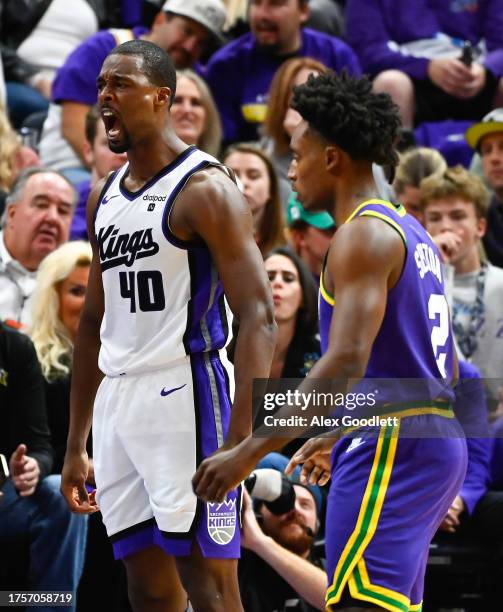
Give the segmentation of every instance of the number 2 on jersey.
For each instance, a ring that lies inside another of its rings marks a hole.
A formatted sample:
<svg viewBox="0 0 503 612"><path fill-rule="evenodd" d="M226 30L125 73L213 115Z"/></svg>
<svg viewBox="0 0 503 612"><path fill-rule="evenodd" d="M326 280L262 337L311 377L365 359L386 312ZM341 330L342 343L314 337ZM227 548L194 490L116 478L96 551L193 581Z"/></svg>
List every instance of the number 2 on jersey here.
<svg viewBox="0 0 503 612"><path fill-rule="evenodd" d="M161 272L157 271L141 271L137 273L133 271L127 272L119 272L120 292L122 297L130 300L130 313L136 313L136 304L138 304L140 310L145 312L159 311L165 309L165 297Z"/></svg>
<svg viewBox="0 0 503 612"><path fill-rule="evenodd" d="M447 352L440 350L445 347L449 336L449 312L447 302L444 295L438 294L431 294L428 303L428 315L431 320L436 320L438 316L438 325L433 326L431 334L431 340L436 362L442 378L447 378L446 367L446 360Z"/></svg>

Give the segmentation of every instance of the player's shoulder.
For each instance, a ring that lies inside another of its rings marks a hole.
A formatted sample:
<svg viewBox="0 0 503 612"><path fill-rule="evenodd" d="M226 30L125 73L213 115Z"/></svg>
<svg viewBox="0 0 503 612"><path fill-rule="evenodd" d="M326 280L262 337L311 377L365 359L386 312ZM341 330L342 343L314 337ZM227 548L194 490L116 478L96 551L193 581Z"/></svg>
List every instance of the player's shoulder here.
<svg viewBox="0 0 503 612"><path fill-rule="evenodd" d="M178 197L178 208L181 203L188 216L192 216L212 218L219 218L223 221L223 217L233 217L244 213L249 209L243 196L226 167L222 165L211 165L193 174Z"/></svg>
<svg viewBox="0 0 503 612"><path fill-rule="evenodd" d="M368 269L373 269L381 266L387 268L395 261L403 260L404 243L403 239L396 230L379 218L363 216L355 218L339 227L334 238L333 245L329 252L329 259L336 263L337 267L362 265Z"/></svg>

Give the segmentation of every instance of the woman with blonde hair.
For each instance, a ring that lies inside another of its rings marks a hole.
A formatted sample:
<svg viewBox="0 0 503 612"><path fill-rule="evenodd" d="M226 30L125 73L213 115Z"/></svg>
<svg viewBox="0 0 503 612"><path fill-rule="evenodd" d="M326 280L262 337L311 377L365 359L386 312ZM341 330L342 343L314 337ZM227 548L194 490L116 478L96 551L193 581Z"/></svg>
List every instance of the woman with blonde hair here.
<svg viewBox="0 0 503 612"><path fill-rule="evenodd" d="M9 192L18 174L24 167L41 165L37 154L31 149L23 145L19 136L12 127L4 109L0 103L0 191Z"/></svg>
<svg viewBox="0 0 503 612"><path fill-rule="evenodd" d="M66 243L47 256L40 265L37 277L37 283L33 298L33 321L30 333L37 352L44 376L49 381L69 374L73 351L73 346L83 305L92 255L91 245L82 241Z"/></svg>
<svg viewBox="0 0 503 612"><path fill-rule="evenodd" d="M206 83L195 73L191 69L177 71L177 87L171 110L171 117L174 129L178 136L189 145L195 145L200 149L211 155L218 157L221 148L222 132L221 120L212 95Z"/></svg>
<svg viewBox="0 0 503 612"><path fill-rule="evenodd" d="M62 470L69 424L69 405L71 368L74 343L83 307L92 256L91 246L82 240L64 244L47 256L40 265L37 276L37 283L33 297L31 337L34 344L46 383L46 392L48 417L55 454L54 471L58 473ZM94 476L90 470L90 482Z"/></svg>
<svg viewBox="0 0 503 612"><path fill-rule="evenodd" d="M422 223L423 219L422 210L420 203L420 189L421 181L427 177L432 176L442 176L447 169L447 164L444 158L437 150L425 147L418 147L406 151L401 157L394 176L393 187L398 200L404 205L408 213L412 215Z"/></svg>
<svg viewBox="0 0 503 612"><path fill-rule="evenodd" d="M250 207L253 218L255 240L263 256L273 248L285 244L285 236L283 215L280 197L278 178L272 163L267 154L256 145L247 143L238 143L228 148L223 157L223 163L233 170L242 185L244 195Z"/></svg>

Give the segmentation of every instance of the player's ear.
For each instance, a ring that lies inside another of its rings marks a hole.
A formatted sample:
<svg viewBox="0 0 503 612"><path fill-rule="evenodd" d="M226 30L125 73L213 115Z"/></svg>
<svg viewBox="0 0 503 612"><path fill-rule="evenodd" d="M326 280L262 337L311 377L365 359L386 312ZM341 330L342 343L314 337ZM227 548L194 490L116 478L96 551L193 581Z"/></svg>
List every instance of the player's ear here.
<svg viewBox="0 0 503 612"><path fill-rule="evenodd" d="M167 87L159 87L157 90L156 103L159 105L164 105L171 106L172 100L171 102L172 92L171 88Z"/></svg>
<svg viewBox="0 0 503 612"><path fill-rule="evenodd" d="M328 172L334 173L337 169L340 163L340 159L341 153L339 148L333 145L325 146L325 165Z"/></svg>

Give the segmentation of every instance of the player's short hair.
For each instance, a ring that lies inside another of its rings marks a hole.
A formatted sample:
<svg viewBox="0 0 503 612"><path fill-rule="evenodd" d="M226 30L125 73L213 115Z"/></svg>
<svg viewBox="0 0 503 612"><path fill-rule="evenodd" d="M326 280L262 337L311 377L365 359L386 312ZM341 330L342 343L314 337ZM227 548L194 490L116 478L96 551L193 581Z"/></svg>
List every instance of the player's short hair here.
<svg viewBox="0 0 503 612"><path fill-rule="evenodd" d="M317 76L310 75L305 84L294 87L291 106L296 110L316 133L326 140L335 144L346 152L353 160L364 160L385 166L396 166L399 158L395 149L401 125L399 110L388 94L373 94L371 81L366 77L352 77L344 70L339 76L331 70Z"/></svg>
<svg viewBox="0 0 503 612"><path fill-rule="evenodd" d="M140 39L125 42L115 47L109 54L136 55L142 57L142 70L152 85L161 87L166 86L170 88L172 92L171 99L173 101L176 90L176 73L174 65L170 57L164 50L154 43Z"/></svg>
<svg viewBox="0 0 503 612"><path fill-rule="evenodd" d="M432 200L441 200L454 198L458 198L466 201L474 205L477 218L486 218L487 216L490 199L490 193L484 185L482 179L471 173L461 165L448 169L441 176L433 175L426 178L421 182L420 193L420 204L423 211Z"/></svg>

